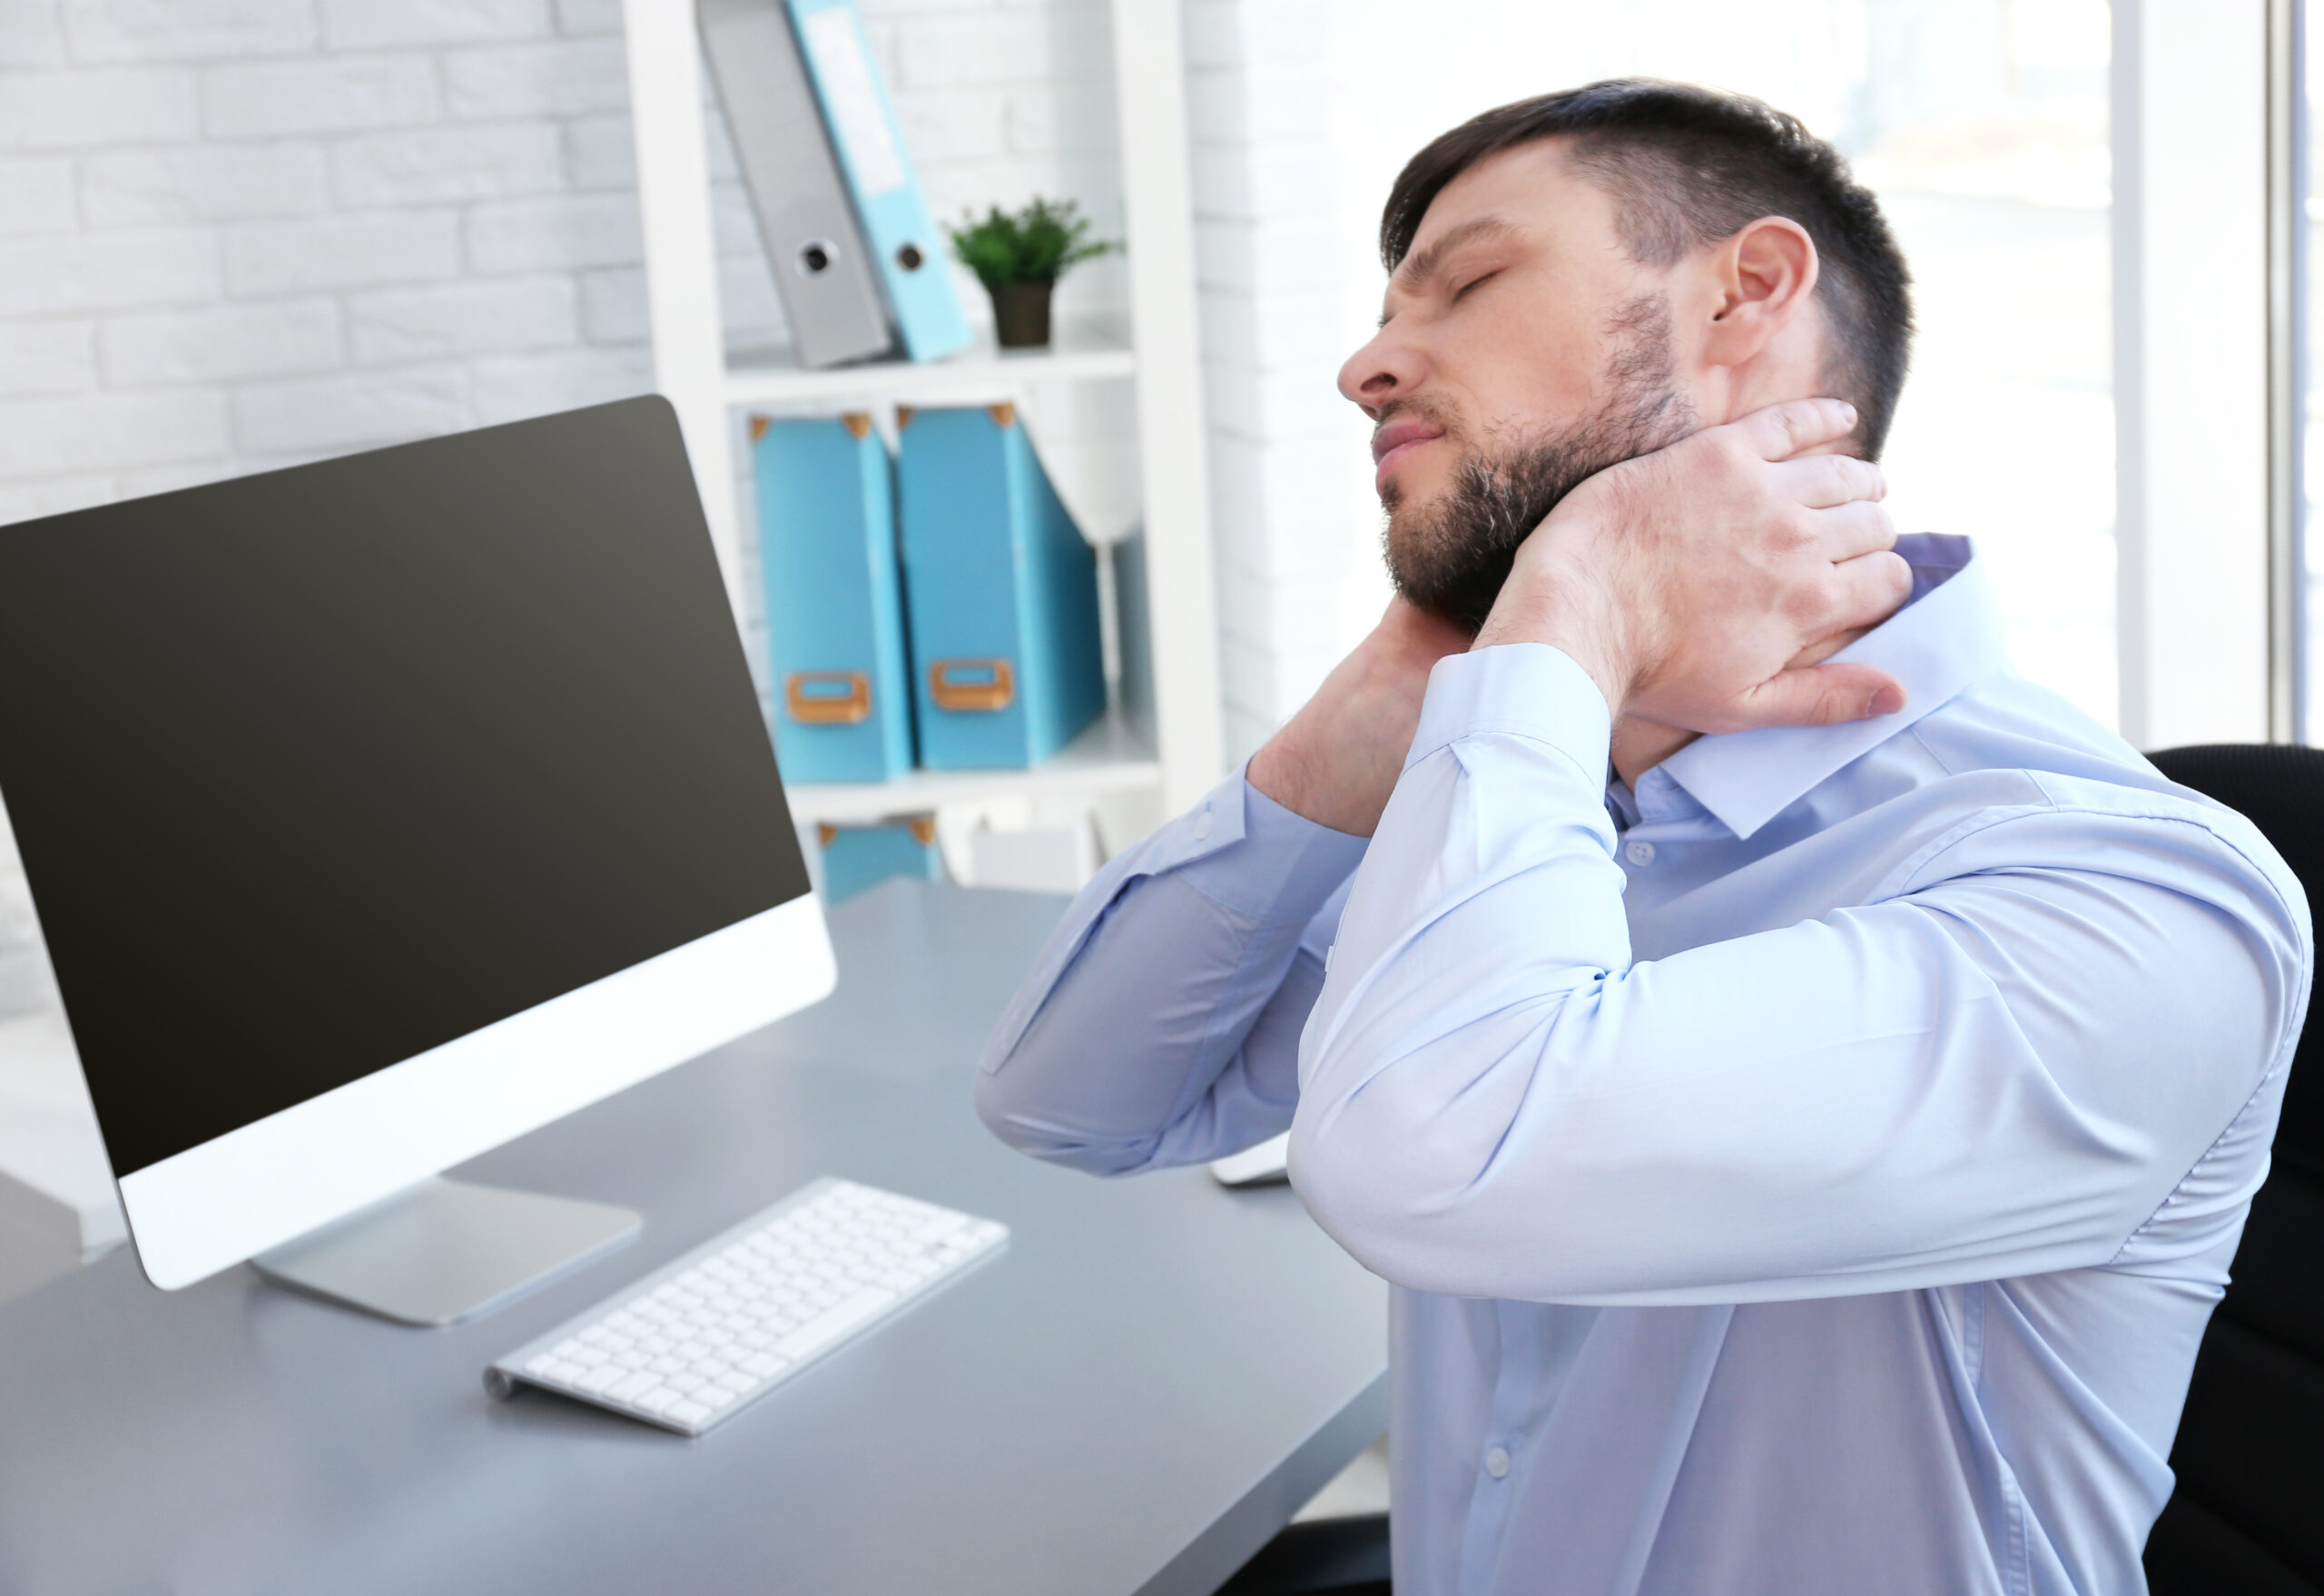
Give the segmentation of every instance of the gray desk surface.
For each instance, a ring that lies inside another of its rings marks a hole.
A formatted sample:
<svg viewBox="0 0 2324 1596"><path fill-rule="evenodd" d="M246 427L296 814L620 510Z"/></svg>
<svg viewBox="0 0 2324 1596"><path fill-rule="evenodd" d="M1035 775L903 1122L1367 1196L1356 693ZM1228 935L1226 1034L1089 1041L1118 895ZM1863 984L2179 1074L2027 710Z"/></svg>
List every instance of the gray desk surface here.
<svg viewBox="0 0 2324 1596"><path fill-rule="evenodd" d="M842 980L832 1000L477 1160L466 1176L631 1204L647 1217L638 1243L479 1323L437 1333L395 1327L261 1285L245 1267L175 1295L150 1289L127 1250L0 1308L0 1591L133 1592L834 1592L1105 1596L1208 1591L1384 1427L1384 1290L1314 1227L1287 1187L1228 1192L1198 1169L1104 1182L1026 1160L994 1142L973 1118L968 1083L980 1041L1060 908L1054 899L888 883L832 911ZM840 1174L1004 1220L1014 1231L1006 1253L695 1443L537 1393L497 1404L479 1384L486 1362L814 1176Z"/></svg>

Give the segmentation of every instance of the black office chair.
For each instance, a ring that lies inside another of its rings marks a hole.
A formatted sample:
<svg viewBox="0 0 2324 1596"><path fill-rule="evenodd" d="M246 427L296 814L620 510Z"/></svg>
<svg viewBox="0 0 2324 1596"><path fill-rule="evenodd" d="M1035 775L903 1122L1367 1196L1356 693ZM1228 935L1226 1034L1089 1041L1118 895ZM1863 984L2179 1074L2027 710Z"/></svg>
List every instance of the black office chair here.
<svg viewBox="0 0 2324 1596"><path fill-rule="evenodd" d="M1216 1596L1391 1596L1388 1519L1384 1513L1324 1519L1292 1524L1265 1546L1217 1591Z"/></svg>
<svg viewBox="0 0 2324 1596"><path fill-rule="evenodd" d="M2316 1004L2309 1011L2283 1106L2270 1177L2253 1202L2229 1287L2202 1340L2172 1458L2178 1486L2150 1536L2144 1560L2153 1596L2324 1596L2324 1021ZM2247 815L2280 852L2318 905L2324 905L2324 750L2277 745L2223 744L2173 749L2152 756L2164 774Z"/></svg>

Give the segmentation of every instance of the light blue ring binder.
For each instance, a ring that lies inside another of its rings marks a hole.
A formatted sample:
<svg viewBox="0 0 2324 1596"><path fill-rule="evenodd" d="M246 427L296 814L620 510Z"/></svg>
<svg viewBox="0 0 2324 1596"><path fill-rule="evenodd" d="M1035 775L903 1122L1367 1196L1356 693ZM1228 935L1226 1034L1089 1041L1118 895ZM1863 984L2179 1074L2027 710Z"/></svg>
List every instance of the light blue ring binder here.
<svg viewBox="0 0 2324 1596"><path fill-rule="evenodd" d="M938 358L967 347L971 336L949 271L947 251L923 196L853 0L785 0L804 60L906 351L914 361Z"/></svg>

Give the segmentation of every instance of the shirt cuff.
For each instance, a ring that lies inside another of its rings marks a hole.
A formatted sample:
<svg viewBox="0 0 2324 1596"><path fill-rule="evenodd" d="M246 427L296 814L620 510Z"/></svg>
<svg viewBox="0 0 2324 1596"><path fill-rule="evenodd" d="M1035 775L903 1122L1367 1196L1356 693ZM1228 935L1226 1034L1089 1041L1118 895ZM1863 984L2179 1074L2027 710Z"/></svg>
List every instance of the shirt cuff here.
<svg viewBox="0 0 2324 1596"><path fill-rule="evenodd" d="M1417 732L1404 765L1406 769L1464 737L1498 734L1523 736L1549 744L1568 758L1593 784L1604 782L1610 755L1611 722L1608 704L1594 680L1566 653L1544 643L1520 643L1496 645L1444 657L1433 668Z"/></svg>
<svg viewBox="0 0 2324 1596"><path fill-rule="evenodd" d="M1174 824L1191 845L1172 872L1177 879L1222 907L1261 922L1305 921L1312 918L1362 861L1369 840L1325 828L1273 802L1238 773L1216 789L1196 809Z"/></svg>

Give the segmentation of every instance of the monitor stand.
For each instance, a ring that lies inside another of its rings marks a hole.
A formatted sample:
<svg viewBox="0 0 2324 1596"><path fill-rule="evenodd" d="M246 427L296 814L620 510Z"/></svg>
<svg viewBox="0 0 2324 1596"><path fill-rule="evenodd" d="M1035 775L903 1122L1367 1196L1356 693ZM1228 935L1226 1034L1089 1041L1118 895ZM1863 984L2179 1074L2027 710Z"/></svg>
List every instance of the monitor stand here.
<svg viewBox="0 0 2324 1596"><path fill-rule="evenodd" d="M436 1177L251 1260L268 1279L409 1325L444 1326L478 1317L622 1246L638 1234L642 1220L635 1211L613 1206Z"/></svg>

